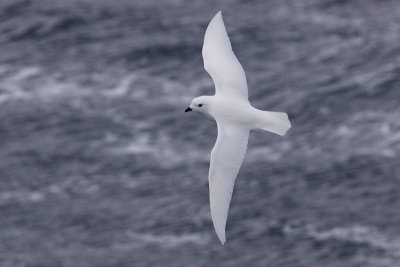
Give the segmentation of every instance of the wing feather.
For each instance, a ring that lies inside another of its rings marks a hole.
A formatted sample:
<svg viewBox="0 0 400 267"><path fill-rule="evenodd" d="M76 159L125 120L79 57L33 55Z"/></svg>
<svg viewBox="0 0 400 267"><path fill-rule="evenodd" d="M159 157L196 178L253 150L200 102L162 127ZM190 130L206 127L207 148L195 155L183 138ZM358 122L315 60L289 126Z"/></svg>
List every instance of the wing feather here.
<svg viewBox="0 0 400 267"><path fill-rule="evenodd" d="M213 80L216 88L216 94L229 94L239 96L248 100L248 89L244 70L234 53L228 36L225 28L221 12L220 10L210 22L208 26L205 34L202 52L205 70L209 73Z"/></svg>
<svg viewBox="0 0 400 267"><path fill-rule="evenodd" d="M218 128L218 135L216 143L211 153L209 176L210 206L213 224L218 237L222 244L226 243L225 232L225 228L235 180L246 153L249 133L249 130L238 126L224 125L217 122Z"/></svg>

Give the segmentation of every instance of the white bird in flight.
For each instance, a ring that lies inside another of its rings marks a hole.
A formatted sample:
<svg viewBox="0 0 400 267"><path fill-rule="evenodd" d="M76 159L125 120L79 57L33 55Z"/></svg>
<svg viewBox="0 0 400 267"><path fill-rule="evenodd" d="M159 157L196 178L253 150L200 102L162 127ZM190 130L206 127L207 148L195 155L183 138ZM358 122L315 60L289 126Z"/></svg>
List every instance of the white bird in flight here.
<svg viewBox="0 0 400 267"><path fill-rule="evenodd" d="M252 107L248 99L248 89L244 70L233 52L230 41L225 28L221 12L220 10L213 18L209 24L205 34L202 52L204 67L211 77L215 86L215 95L209 96L202 96L194 98L185 112L196 111L214 119L217 123L218 133L217 139L211 154L209 174L210 207L213 224L217 235L222 244L226 243L225 230L227 217L235 180L245 155L247 148L249 133L250 129L262 129L283 136L291 126L287 113L263 111Z"/></svg>

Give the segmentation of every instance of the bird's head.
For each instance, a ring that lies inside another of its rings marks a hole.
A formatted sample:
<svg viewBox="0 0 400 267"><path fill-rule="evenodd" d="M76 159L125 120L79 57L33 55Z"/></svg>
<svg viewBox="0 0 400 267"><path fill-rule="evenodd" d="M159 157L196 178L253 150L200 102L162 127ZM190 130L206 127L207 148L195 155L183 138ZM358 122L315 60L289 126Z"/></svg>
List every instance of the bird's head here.
<svg viewBox="0 0 400 267"><path fill-rule="evenodd" d="M207 116L210 116L211 97L212 96L199 96L201 97L197 97L192 100L190 106L185 109L185 112L195 111L203 114Z"/></svg>

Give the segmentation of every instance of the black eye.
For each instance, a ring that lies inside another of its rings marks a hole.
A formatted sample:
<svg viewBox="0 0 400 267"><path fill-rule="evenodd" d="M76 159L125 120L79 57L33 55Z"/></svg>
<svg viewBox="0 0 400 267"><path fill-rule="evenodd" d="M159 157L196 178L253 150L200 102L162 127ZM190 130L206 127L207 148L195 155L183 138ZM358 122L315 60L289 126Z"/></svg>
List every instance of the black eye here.
<svg viewBox="0 0 400 267"><path fill-rule="evenodd" d="M198 104L198 107L202 107L204 105L202 104Z"/></svg>

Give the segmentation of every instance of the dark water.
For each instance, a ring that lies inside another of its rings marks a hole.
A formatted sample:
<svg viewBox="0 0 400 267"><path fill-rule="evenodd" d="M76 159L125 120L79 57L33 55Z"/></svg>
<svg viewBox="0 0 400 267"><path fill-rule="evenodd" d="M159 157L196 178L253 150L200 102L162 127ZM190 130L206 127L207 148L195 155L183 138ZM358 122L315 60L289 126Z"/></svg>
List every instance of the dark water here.
<svg viewBox="0 0 400 267"><path fill-rule="evenodd" d="M174 266L400 267L400 1L345 0L196 1L171 0L161 1L3 0L0 7L0 267ZM183 110L194 96L213 93L212 81L202 68L201 47L205 29L210 19L219 9L223 10L225 22L235 50L247 73L250 99L255 106L262 109L288 112L293 126L285 138L262 132L252 132L247 156L237 180L227 227L227 245L220 246L210 220L207 179L209 154L216 137L215 125L200 117L184 114Z"/></svg>

